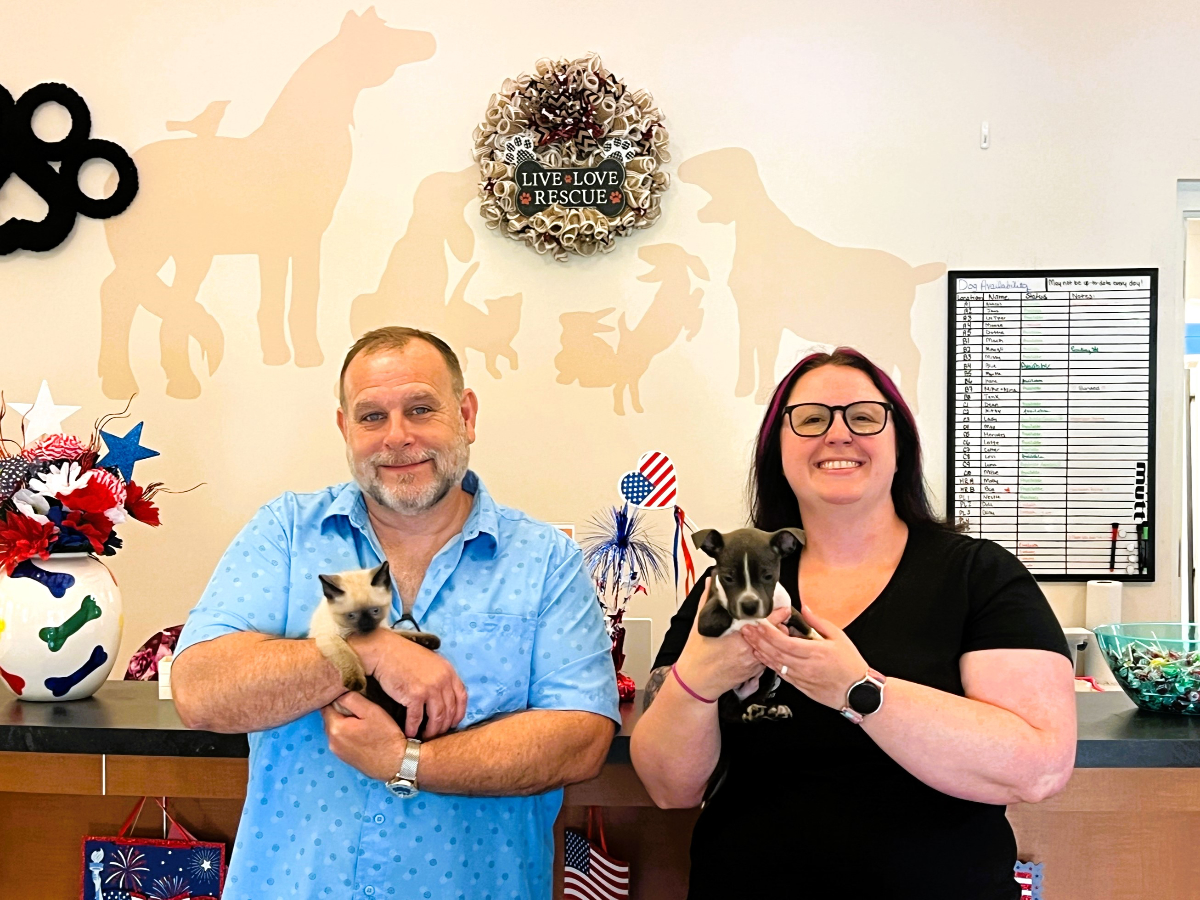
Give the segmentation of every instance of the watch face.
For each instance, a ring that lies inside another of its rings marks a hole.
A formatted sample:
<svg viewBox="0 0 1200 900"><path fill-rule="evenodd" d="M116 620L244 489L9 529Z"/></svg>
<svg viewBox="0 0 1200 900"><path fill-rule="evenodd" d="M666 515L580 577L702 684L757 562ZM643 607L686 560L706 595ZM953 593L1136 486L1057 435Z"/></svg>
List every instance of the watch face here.
<svg viewBox="0 0 1200 900"><path fill-rule="evenodd" d="M411 797L417 794L418 790L415 785L410 782L402 780L397 780L384 783L388 790L395 796L401 798L406 798Z"/></svg>
<svg viewBox="0 0 1200 900"><path fill-rule="evenodd" d="M877 685L868 682L856 685L850 690L847 700L850 708L861 715L868 715L876 711L881 703L881 691Z"/></svg>

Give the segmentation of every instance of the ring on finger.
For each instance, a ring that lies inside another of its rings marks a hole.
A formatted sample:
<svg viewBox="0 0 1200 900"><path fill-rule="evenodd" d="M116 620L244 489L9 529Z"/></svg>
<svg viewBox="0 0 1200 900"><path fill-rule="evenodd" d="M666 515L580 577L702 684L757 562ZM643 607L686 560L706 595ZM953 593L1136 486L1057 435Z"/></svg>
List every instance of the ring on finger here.
<svg viewBox="0 0 1200 900"><path fill-rule="evenodd" d="M780 669L779 674L782 677L786 677L788 669L788 667L785 663Z"/></svg>

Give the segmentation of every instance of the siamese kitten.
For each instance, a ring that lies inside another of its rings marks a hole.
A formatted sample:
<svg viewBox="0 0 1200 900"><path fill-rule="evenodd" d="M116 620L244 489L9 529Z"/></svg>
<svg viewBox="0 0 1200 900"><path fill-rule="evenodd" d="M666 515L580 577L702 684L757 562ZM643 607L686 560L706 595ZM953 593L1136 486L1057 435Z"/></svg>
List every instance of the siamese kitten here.
<svg viewBox="0 0 1200 900"><path fill-rule="evenodd" d="M337 668L346 689L359 692L395 714L383 697L394 707L399 706L366 674L359 657L345 640L353 634L369 634L386 621L390 614L392 597L389 564L385 561L379 567L318 576L323 586L324 598L312 616L308 636L314 639L319 650ZM437 650L441 640L435 635L417 630L394 629L396 633L429 649Z"/></svg>

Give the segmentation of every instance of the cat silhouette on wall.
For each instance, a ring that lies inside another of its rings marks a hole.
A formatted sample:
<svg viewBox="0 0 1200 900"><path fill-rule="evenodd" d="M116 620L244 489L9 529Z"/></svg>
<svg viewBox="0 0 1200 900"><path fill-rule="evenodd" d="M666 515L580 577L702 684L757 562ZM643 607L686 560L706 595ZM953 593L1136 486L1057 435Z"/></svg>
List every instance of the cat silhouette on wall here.
<svg viewBox="0 0 1200 900"><path fill-rule="evenodd" d="M710 276L703 262L677 245L668 243L644 246L638 252L639 257L653 267L638 277L638 281L661 284L650 306L634 328L629 328L624 311L620 315L616 329L602 321L616 310L612 307L595 312L569 312L560 316L562 349L554 361L559 374L556 380L562 385L577 382L583 387L613 387L614 412L625 415L624 396L628 390L631 407L638 413L644 412L640 399L640 380L646 374L653 359L671 347L682 331L690 342L699 331L703 320L703 310L699 307L704 291L691 288L691 274L707 281ZM619 336L615 347L598 336L615 330Z"/></svg>
<svg viewBox="0 0 1200 900"><path fill-rule="evenodd" d="M504 357L512 370L517 369L518 357L511 344L519 329L522 294L484 300L486 311L466 301L466 288L480 265L476 261L462 277L448 300L446 294L449 283L449 269L445 252L446 245L457 260L465 263L472 258L476 239L465 215L466 206L478 195L478 168L473 166L460 171L433 173L421 181L414 195L412 213L403 236L395 243L376 291L356 297L351 306L351 329L355 337L380 326L396 324L422 328L439 335L455 349L466 369L468 347L484 354L487 371L495 378L502 377L496 359Z"/></svg>
<svg viewBox="0 0 1200 900"><path fill-rule="evenodd" d="M103 391L110 398L128 397L138 389L129 361L130 326L139 305L160 318L161 365L167 377L167 394L179 398L195 398L201 386L188 361L188 338L196 338L212 375L225 352L222 328L196 298L216 254L253 254L258 257L261 293L258 320L263 361L268 365L319 366L324 360L317 335L321 242L347 180L353 152L350 130L356 100L362 90L386 83L400 66L431 58L437 44L430 33L388 27L372 8L361 14L347 13L336 36L299 65L257 130L242 138L216 136L226 102L213 103L191 122L168 122L168 130L191 132L193 137L152 142L134 154L144 185L142 200L125 215L106 222L106 234L116 267L101 286L102 333L99 366ZM173 258L175 275L169 286L156 274ZM286 308L291 347L283 329ZM290 270L292 287L289 306L286 288Z"/></svg>
<svg viewBox="0 0 1200 900"><path fill-rule="evenodd" d="M734 225L736 246L728 285L738 309L739 341L736 397L754 396L758 403L767 403L776 384L775 366L784 329L815 343L852 346L866 354L887 371L898 368L906 395L915 406L921 356L911 335L911 315L917 285L932 282L946 273L944 262L914 266L882 250L841 247L825 242L793 222L769 197L752 155L743 148L724 148L687 159L677 171L681 181L699 186L713 199L697 213L701 222Z"/></svg>

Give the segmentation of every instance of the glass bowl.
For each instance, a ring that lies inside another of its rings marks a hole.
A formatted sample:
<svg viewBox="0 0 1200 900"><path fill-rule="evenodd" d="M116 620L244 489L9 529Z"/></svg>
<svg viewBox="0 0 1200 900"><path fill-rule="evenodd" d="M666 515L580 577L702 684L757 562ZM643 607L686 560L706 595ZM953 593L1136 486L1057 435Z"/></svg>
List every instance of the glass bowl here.
<svg viewBox="0 0 1200 900"><path fill-rule="evenodd" d="M1093 629L1099 647L1117 682L1138 707L1149 711L1200 716L1200 627L1195 623L1166 622L1152 623L1124 623L1103 625Z"/></svg>

